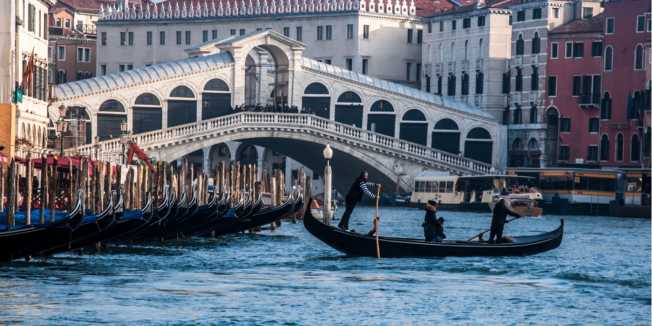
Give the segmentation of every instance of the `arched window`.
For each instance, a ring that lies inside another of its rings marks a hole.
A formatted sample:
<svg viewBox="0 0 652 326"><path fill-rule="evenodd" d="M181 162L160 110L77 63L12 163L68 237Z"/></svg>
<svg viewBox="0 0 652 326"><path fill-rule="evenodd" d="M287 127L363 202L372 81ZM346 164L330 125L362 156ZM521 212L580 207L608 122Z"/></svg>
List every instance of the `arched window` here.
<svg viewBox="0 0 652 326"><path fill-rule="evenodd" d="M533 90L534 91L539 89L539 78L538 67L533 65L532 67L531 82L531 90Z"/></svg>
<svg viewBox="0 0 652 326"><path fill-rule="evenodd" d="M522 70L520 67L516 67L516 74L515 87L515 91L522 91L523 89L523 77Z"/></svg>
<svg viewBox="0 0 652 326"><path fill-rule="evenodd" d="M478 94L483 94L484 82L484 74L480 70L476 70L475 89L475 93Z"/></svg>
<svg viewBox="0 0 652 326"><path fill-rule="evenodd" d="M394 137L395 133L395 119L396 119L394 111L392 104L387 101L383 100L378 100L372 104L370 111L367 117L367 129L376 132L389 136Z"/></svg>
<svg viewBox="0 0 652 326"><path fill-rule="evenodd" d="M610 98L610 94L606 91L603 98L601 101L601 111L600 118L604 120L609 119L611 119L612 111L612 99Z"/></svg>
<svg viewBox="0 0 652 326"><path fill-rule="evenodd" d="M202 120L228 115L232 112L231 101L231 93L227 83L220 79L212 79L205 84L202 96Z"/></svg>
<svg viewBox="0 0 652 326"><path fill-rule="evenodd" d="M468 40L466 40L464 46L464 59L467 60L468 60Z"/></svg>
<svg viewBox="0 0 652 326"><path fill-rule="evenodd" d="M185 86L179 86L174 88L170 94L168 101L168 127L171 127L189 123L196 122L196 116L197 104L195 96L192 90Z"/></svg>
<svg viewBox="0 0 652 326"><path fill-rule="evenodd" d="M433 148L441 150L455 154L459 154L460 144L460 132L457 124L451 119L446 118L437 122L434 127L432 134L431 145Z"/></svg>
<svg viewBox="0 0 652 326"><path fill-rule="evenodd" d="M609 159L609 140L607 135L603 135L601 138L600 149L600 160L604 161L608 161Z"/></svg>
<svg viewBox="0 0 652 326"><path fill-rule="evenodd" d="M402 120L400 126L400 133L399 137L404 140L409 141L423 145L427 145L427 131L428 125L425 116L421 111L414 109L408 111L403 115Z"/></svg>
<svg viewBox="0 0 652 326"><path fill-rule="evenodd" d="M616 160L618 161L622 161L624 157L624 138L622 133L618 133L617 135L616 142Z"/></svg>
<svg viewBox="0 0 652 326"><path fill-rule="evenodd" d="M611 71L613 66L613 49L611 46L607 46L605 49L604 68L605 71Z"/></svg>
<svg viewBox="0 0 652 326"><path fill-rule="evenodd" d="M515 151L522 150L522 143L520 138L517 138L513 141L512 146L512 150Z"/></svg>
<svg viewBox="0 0 652 326"><path fill-rule="evenodd" d="M539 147L538 142L535 138L531 138L528 142L528 150L531 151L535 151L539 150Z"/></svg>
<svg viewBox="0 0 652 326"><path fill-rule="evenodd" d="M136 98L135 104L132 110L132 129L135 134L156 130L160 130L162 127L162 108L159 100L153 93L143 93Z"/></svg>
<svg viewBox="0 0 652 326"><path fill-rule="evenodd" d="M464 154L465 157L488 163L492 163L492 148L493 142L489 133L486 129L480 127L476 127L469 131L466 137L465 143Z"/></svg>
<svg viewBox="0 0 652 326"><path fill-rule="evenodd" d="M532 46L531 51L532 49L532 54L536 54L540 53L540 40L538 32L535 32L534 38L532 40Z"/></svg>
<svg viewBox="0 0 652 326"><path fill-rule="evenodd" d="M638 135L634 134L632 137L631 141L630 158L631 161L636 162L640 160L640 141Z"/></svg>
<svg viewBox="0 0 652 326"><path fill-rule="evenodd" d="M530 103L530 123L539 123L539 110L537 109L537 105L533 103Z"/></svg>
<svg viewBox="0 0 652 326"><path fill-rule="evenodd" d="M355 126L359 128L363 127L362 126L363 110L362 100L356 93L349 91L343 93L338 97L337 102L335 108L335 121Z"/></svg>
<svg viewBox="0 0 652 326"><path fill-rule="evenodd" d="M462 72L461 90L461 94L464 95L468 95L469 93L469 76L467 72L465 71Z"/></svg>
<svg viewBox="0 0 652 326"><path fill-rule="evenodd" d="M521 124L522 122L522 110L520 104L516 103L515 105L515 109L513 110L512 117L513 118L512 123L515 124Z"/></svg>
<svg viewBox="0 0 652 326"><path fill-rule="evenodd" d="M454 74L450 73L449 74L447 82L447 95L450 96L455 96L456 90L456 77Z"/></svg>
<svg viewBox="0 0 652 326"><path fill-rule="evenodd" d="M111 99L104 102L102 104L97 115L97 134L100 140L105 140L120 137L121 135L121 124L127 121L126 112L123 105L119 101Z"/></svg>
<svg viewBox="0 0 652 326"><path fill-rule="evenodd" d="M531 102L530 113L530 119L529 119L531 124L535 124L538 123L538 110L536 104L532 103Z"/></svg>
<svg viewBox="0 0 652 326"><path fill-rule="evenodd" d="M644 58L643 60L644 55L644 51L643 46L639 44L639 45L636 46L635 51L635 58L634 63L635 61L634 68L638 70L639 70L643 69L644 63Z"/></svg>
<svg viewBox="0 0 652 326"><path fill-rule="evenodd" d="M516 55L523 55L524 53L524 43L523 36L519 34L518 38L516 42Z"/></svg>
<svg viewBox="0 0 652 326"><path fill-rule="evenodd" d="M316 114L318 116L329 119L330 117L330 97L328 89L322 84L317 82L313 82L306 87L302 99L302 106L303 110Z"/></svg>

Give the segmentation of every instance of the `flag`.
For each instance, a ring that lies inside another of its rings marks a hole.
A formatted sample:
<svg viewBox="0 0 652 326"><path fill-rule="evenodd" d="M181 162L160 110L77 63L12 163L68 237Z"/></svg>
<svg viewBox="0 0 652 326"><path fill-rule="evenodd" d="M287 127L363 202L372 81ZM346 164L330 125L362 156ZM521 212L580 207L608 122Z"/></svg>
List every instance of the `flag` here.
<svg viewBox="0 0 652 326"><path fill-rule="evenodd" d="M35 58L34 51L33 49L30 55L29 60L26 67L24 69L21 86L20 87L23 91L27 89L31 83L35 62L34 63Z"/></svg>

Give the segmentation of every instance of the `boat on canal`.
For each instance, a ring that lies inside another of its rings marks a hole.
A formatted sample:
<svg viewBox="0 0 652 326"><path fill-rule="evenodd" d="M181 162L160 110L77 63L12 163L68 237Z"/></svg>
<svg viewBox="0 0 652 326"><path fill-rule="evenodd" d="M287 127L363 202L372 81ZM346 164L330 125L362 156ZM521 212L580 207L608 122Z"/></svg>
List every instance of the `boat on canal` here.
<svg viewBox="0 0 652 326"><path fill-rule="evenodd" d="M376 237L349 231L345 231L333 226L325 224L314 217L310 209L305 212L303 220L305 228L314 236L331 247L350 256L362 256L377 257L377 249L382 257L435 257L458 256L523 256L541 253L557 248L561 243L563 235L564 221L560 219L560 226L555 230L537 235L519 236L511 237L511 242L491 243L484 241L446 240L439 242L429 242L419 239L380 236Z"/></svg>

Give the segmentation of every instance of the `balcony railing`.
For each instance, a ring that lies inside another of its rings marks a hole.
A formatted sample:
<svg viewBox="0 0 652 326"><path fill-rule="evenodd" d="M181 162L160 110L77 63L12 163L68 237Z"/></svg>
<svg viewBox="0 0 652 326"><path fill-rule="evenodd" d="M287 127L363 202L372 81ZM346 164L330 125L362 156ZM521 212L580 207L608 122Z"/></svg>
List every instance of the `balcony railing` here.
<svg viewBox="0 0 652 326"><path fill-rule="evenodd" d="M590 93L588 94L582 94L579 98L579 104L583 106L592 106L599 107L600 103L600 99L601 95L598 93Z"/></svg>

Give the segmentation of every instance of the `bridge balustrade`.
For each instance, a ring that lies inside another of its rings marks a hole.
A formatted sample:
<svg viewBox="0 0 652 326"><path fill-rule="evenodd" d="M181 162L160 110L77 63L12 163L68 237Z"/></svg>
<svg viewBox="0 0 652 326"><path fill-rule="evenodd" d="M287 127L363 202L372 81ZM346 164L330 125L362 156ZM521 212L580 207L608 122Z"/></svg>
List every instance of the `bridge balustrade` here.
<svg viewBox="0 0 652 326"><path fill-rule="evenodd" d="M290 128L298 132L318 132L346 143L363 142L365 147L374 146L379 150L390 154L399 152L404 158L435 163L455 169L477 174L485 174L491 172L491 165L461 156L425 146L352 126L309 114L287 114L268 112L242 112L198 122L140 134L128 137L146 151L164 147L168 144L190 141L195 137L209 137L212 133L235 132L244 128L252 130L258 129L267 130L281 128L286 129ZM71 153L77 152L83 155L93 156L95 150L101 154L101 159L116 161L121 157L123 146L120 139L112 139L93 144L81 146L75 149L69 149Z"/></svg>

